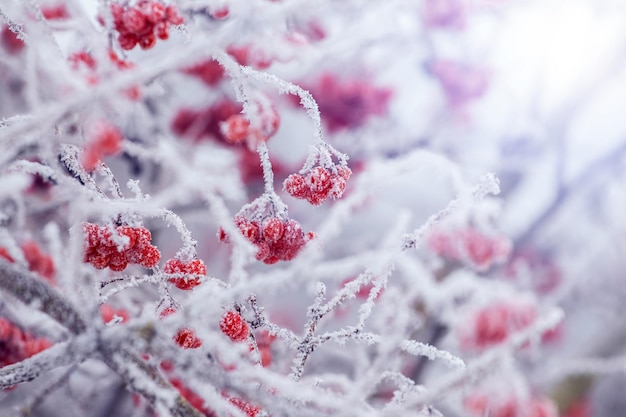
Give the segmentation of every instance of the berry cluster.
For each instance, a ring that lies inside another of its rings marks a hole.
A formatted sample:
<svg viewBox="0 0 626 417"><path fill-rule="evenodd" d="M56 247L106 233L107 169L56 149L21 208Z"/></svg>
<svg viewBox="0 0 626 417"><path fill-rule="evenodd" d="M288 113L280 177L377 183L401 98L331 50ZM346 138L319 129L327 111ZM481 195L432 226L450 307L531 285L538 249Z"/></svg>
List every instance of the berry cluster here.
<svg viewBox="0 0 626 417"><path fill-rule="evenodd" d="M251 148L254 148L258 143L266 141L276 133L280 124L280 118L275 108L271 106L266 106L256 105L254 111L254 117L257 123L251 124L247 117L241 114L234 114L220 124L220 131L228 143L236 144L241 143L247 140Z"/></svg>
<svg viewBox="0 0 626 417"><path fill-rule="evenodd" d="M523 302L512 303L510 302L500 302L484 307L475 312L469 326L464 322L459 329L459 335L461 344L464 348L472 350L481 350L501 343L508 339L510 334L523 329L533 324L536 318L536 310L531 304Z"/></svg>
<svg viewBox="0 0 626 417"><path fill-rule="evenodd" d="M56 272L53 259L48 254L44 253L36 242L32 241L28 241L21 246L24 257L28 265L29 270L38 274L43 277L51 283L54 283L54 280ZM14 260L9 253L4 247L0 247L0 256L6 259L10 262L14 262Z"/></svg>
<svg viewBox="0 0 626 417"><path fill-rule="evenodd" d="M202 260L198 259L194 259L185 263L179 259L169 259L164 266L164 272L167 274L175 274L179 275L184 274L183 276L169 278L169 282L173 284L178 288L184 290L190 290L201 284L201 277L206 276L207 272L206 266Z"/></svg>
<svg viewBox="0 0 626 417"><path fill-rule="evenodd" d="M469 228L450 232L440 230L431 232L428 238L428 244L429 248L439 255L452 260L462 261L469 264L479 271L483 271L489 269L492 265L506 260L510 254L511 248L511 244L509 240L504 237L498 236L489 236L484 234L473 228Z"/></svg>
<svg viewBox="0 0 626 417"><path fill-rule="evenodd" d="M170 5L166 6L158 1L148 0L144 0L139 2L136 7L123 7L117 4L111 4L111 11L113 18L115 29L119 32L118 41L122 49L129 50L133 49L137 44L143 49L151 49L156 43L156 39L167 40L169 37L169 31L170 25L181 25L184 21L175 6Z"/></svg>
<svg viewBox="0 0 626 417"><path fill-rule="evenodd" d="M156 247L150 244L151 234L148 229L140 227L121 226L114 228L118 238L128 238L124 244L119 245L115 242L110 228L106 226L100 226L90 223L86 223L82 225L85 238L84 262L91 263L96 269L103 269L107 267L114 271L123 271L129 263L139 264L147 268L153 267L160 261L160 252Z"/></svg>
<svg viewBox="0 0 626 417"><path fill-rule="evenodd" d="M323 73L315 84L311 85L304 82L299 84L309 90L316 100L325 125L331 133L346 130L359 128L364 125L374 116L384 116L387 112L392 93L390 88L376 86L368 79L342 79L331 73ZM299 105L299 99L294 95L293 104Z"/></svg>
<svg viewBox="0 0 626 417"><path fill-rule="evenodd" d="M2 367L19 362L36 354L50 347L52 344L47 338L38 338L24 331L15 325L10 321L0 317L0 367Z"/></svg>
<svg viewBox="0 0 626 417"><path fill-rule="evenodd" d="M229 337L232 341L239 342L247 340L250 334L250 329L248 325L245 321L240 314L234 311L227 311L222 317L220 324L220 328L223 333Z"/></svg>
<svg viewBox="0 0 626 417"><path fill-rule="evenodd" d="M466 397L463 402L464 408L468 411L471 416L479 417L488 415L494 417L558 417L559 414L555 405L551 400L541 397L534 397L521 400L513 397L501 398L495 395L490 395L482 392L472 394Z"/></svg>
<svg viewBox="0 0 626 417"><path fill-rule="evenodd" d="M186 327L179 330L177 334L174 338L175 342L180 346L185 349L194 349L198 348L202 346L202 340L198 337L197 337L195 333L192 329Z"/></svg>
<svg viewBox="0 0 626 417"><path fill-rule="evenodd" d="M320 205L327 199L331 197L334 199L340 198L344 192L348 181L352 173L349 167L343 165L339 166L333 166L330 170L321 166L317 166L311 169L305 175L297 174L292 174L288 176L283 185L284 190L293 197L300 199L305 199L310 203L314 205Z"/></svg>
<svg viewBox="0 0 626 417"><path fill-rule="evenodd" d="M234 218L235 223L242 234L247 240L257 246L256 259L262 261L267 264L273 264L279 261L288 261L294 259L302 248L314 237L313 232L303 233L301 226L297 221L292 219L284 220L274 217L267 218L259 224L257 221L251 221L243 216L239 215ZM228 242L228 237L224 231L220 229L218 236L221 241Z"/></svg>
<svg viewBox="0 0 626 417"><path fill-rule="evenodd" d="M107 123L101 122L92 127L89 134L90 138L88 143L86 144L84 152L82 156L82 163L84 168L88 171L93 171L104 157L114 155L121 151L122 135L116 127Z"/></svg>

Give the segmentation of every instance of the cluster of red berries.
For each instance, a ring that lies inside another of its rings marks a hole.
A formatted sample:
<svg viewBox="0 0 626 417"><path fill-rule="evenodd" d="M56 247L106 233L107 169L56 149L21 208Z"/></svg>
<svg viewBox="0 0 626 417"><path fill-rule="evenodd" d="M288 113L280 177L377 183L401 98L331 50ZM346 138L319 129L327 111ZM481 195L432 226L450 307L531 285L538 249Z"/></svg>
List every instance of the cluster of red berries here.
<svg viewBox="0 0 626 417"><path fill-rule="evenodd" d="M482 271L489 269L493 264L506 261L511 251L511 243L507 238L500 236L489 236L484 234L473 228L469 228L450 232L442 231L435 231L431 232L428 238L428 247L439 255L452 260L462 261L468 263L476 269Z"/></svg>
<svg viewBox="0 0 626 417"><path fill-rule="evenodd" d="M256 221L250 221L245 216L237 215L234 219L236 225L244 237L258 248L256 255L256 259L262 261L267 264L273 264L279 261L288 261L294 259L302 248L314 237L313 232L303 233L301 226L296 220L291 219L283 220L273 217L267 218L260 223ZM229 242L228 236L221 228L217 235L222 242Z"/></svg>
<svg viewBox="0 0 626 417"><path fill-rule="evenodd" d="M38 274L43 277L51 283L54 283L54 280L56 272L53 259L48 254L44 253L36 242L32 241L28 241L21 246L24 257L28 265L29 270ZM0 246L0 256L6 259L10 262L14 262L14 259L10 255L6 248Z"/></svg>
<svg viewBox="0 0 626 417"><path fill-rule="evenodd" d="M98 84L100 80L100 76L98 73L98 63L94 57L89 52L83 51L79 51L68 56L68 60L72 69L82 74L89 85L94 85ZM111 63L119 70L125 70L134 68L134 64L128 61L119 58L115 52L111 50L109 50L108 56ZM139 86L135 85L124 89L123 92L129 99L136 101L141 98L141 91Z"/></svg>
<svg viewBox="0 0 626 417"><path fill-rule="evenodd" d="M155 246L151 245L151 234L149 230L143 227L117 226L114 231L121 238L125 237L129 240L121 246L114 241L111 229L106 226L100 226L90 223L84 223L83 228L85 240L84 262L91 263L96 269L103 269L107 267L114 271L123 271L129 263L142 265L147 268L153 268L160 260L160 252Z"/></svg>
<svg viewBox="0 0 626 417"><path fill-rule="evenodd" d="M15 325L10 321L0 317L0 367L2 367L19 362L36 354L52 346L52 344L47 338L38 338L24 331Z"/></svg>
<svg viewBox="0 0 626 417"><path fill-rule="evenodd" d="M129 50L133 49L137 44L143 49L148 49L153 47L156 43L156 39L167 40L169 37L169 31L170 25L181 25L184 21L175 6L171 5L166 6L158 1L148 0L142 0L134 7L123 7L117 4L111 4L111 12L113 17L115 29L119 32L118 41L122 49Z"/></svg>
<svg viewBox="0 0 626 417"><path fill-rule="evenodd" d="M164 266L164 272L167 274L175 274L179 275L184 274L184 276L169 278L169 282L173 284L178 288L182 290L190 290L201 284L201 277L206 276L207 272L206 266L203 261L199 259L195 259L185 262L179 259L169 259Z"/></svg>
<svg viewBox="0 0 626 417"><path fill-rule="evenodd" d="M229 337L232 341L239 342L247 340L250 334L250 329L248 325L245 321L240 314L234 311L227 311L222 317L220 324L220 328L223 333Z"/></svg>
<svg viewBox="0 0 626 417"><path fill-rule="evenodd" d="M241 143L247 140L253 149L258 143L266 141L276 134L280 124L280 118L275 108L271 107L258 106L255 116L260 122L256 125L252 125L246 116L242 114L234 114L220 124L221 133L228 143L236 144Z"/></svg>
<svg viewBox="0 0 626 417"><path fill-rule="evenodd" d="M329 198L337 199L343 195L348 181L352 173L349 167L343 165L341 166L335 166L329 170L329 169L319 166L312 168L309 172L304 175L298 174L292 174L288 176L283 185L284 190L293 197L300 199L305 199L310 203L314 205L319 205Z"/></svg>
<svg viewBox="0 0 626 417"><path fill-rule="evenodd" d="M481 350L501 343L507 340L510 334L523 329L533 324L536 319L536 309L529 303L519 301L515 303L509 302L499 302L482 308L474 313L469 326L464 322L459 329L459 335L461 344L464 348L472 350Z"/></svg>
<svg viewBox="0 0 626 417"><path fill-rule="evenodd" d="M92 127L89 134L90 138L88 143L86 144L82 158L83 167L88 171L93 171L104 157L115 155L121 151L122 135L116 127L108 123L102 122Z"/></svg>
<svg viewBox="0 0 626 417"><path fill-rule="evenodd" d="M502 398L481 392L472 394L466 397L463 402L464 408L469 412L471 416L480 417L488 415L494 417L558 417L559 414L555 405L552 401L546 398L536 397L529 398L522 401L514 397Z"/></svg>

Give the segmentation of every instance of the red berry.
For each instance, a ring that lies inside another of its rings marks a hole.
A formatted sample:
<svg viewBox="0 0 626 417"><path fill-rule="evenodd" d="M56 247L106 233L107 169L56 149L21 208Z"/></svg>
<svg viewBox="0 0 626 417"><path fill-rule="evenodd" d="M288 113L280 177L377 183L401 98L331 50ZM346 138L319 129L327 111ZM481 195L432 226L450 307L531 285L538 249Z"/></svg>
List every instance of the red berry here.
<svg viewBox="0 0 626 417"><path fill-rule="evenodd" d="M263 237L267 240L274 242L278 241L283 235L284 229L283 223L280 219L276 218L267 218L263 223Z"/></svg>
<svg viewBox="0 0 626 417"><path fill-rule="evenodd" d="M150 246L145 248L143 254L143 258L140 264L147 268L151 268L157 265L160 259L160 251L154 246Z"/></svg>
<svg viewBox="0 0 626 417"><path fill-rule="evenodd" d="M261 241L257 243L258 250L255 256L257 260L264 261L269 257L271 253L271 249L269 244L265 241Z"/></svg>
<svg viewBox="0 0 626 417"><path fill-rule="evenodd" d="M176 313L177 310L175 308L171 307L167 307L159 314L159 318L162 319L163 319L175 313Z"/></svg>
<svg viewBox="0 0 626 417"><path fill-rule="evenodd" d="M341 176L337 175L333 175L331 179L331 186L329 196L335 199L340 198L343 194L347 185L347 181Z"/></svg>
<svg viewBox="0 0 626 417"><path fill-rule="evenodd" d="M166 7L166 17L167 21L171 23L173 25L178 25L183 24L184 20L180 15L178 11L175 6L170 5Z"/></svg>
<svg viewBox="0 0 626 417"><path fill-rule="evenodd" d="M246 139L249 135L250 122L246 117L240 114L230 116L225 122L220 123L220 129L222 134L227 142L234 143L240 143Z"/></svg>
<svg viewBox="0 0 626 417"><path fill-rule="evenodd" d="M290 174L284 182L283 187L286 192L295 198L304 199L310 192L304 177L299 174Z"/></svg>
<svg viewBox="0 0 626 417"><path fill-rule="evenodd" d="M135 33L139 33L143 31L148 24L145 16L139 9L135 8L129 8L124 11L122 17L122 21L124 26L127 30Z"/></svg>
<svg viewBox="0 0 626 417"><path fill-rule="evenodd" d="M199 276L206 276L206 266L202 260L195 259L187 263L182 262L178 259L169 259L164 267L164 272L168 274L189 274L195 276L189 276L173 278L169 278L169 282L174 284L178 288L184 290L190 290L201 284L201 280Z"/></svg>
<svg viewBox="0 0 626 417"><path fill-rule="evenodd" d="M146 19L151 23L156 24L162 21L166 18L166 10L165 6L161 3L154 1L149 1L141 4L141 9Z"/></svg>
<svg viewBox="0 0 626 417"><path fill-rule="evenodd" d="M212 17L219 20L224 19L228 17L230 13L228 6L224 6L215 10L210 13Z"/></svg>
<svg viewBox="0 0 626 417"><path fill-rule="evenodd" d="M230 241L228 234L224 231L222 227L221 227L218 229L217 236L220 242L227 243L231 242Z"/></svg>
<svg viewBox="0 0 626 417"><path fill-rule="evenodd" d="M240 231L245 238L252 243L257 243L260 239L260 230L258 224L255 222L251 222L243 217L238 216L234 219Z"/></svg>
<svg viewBox="0 0 626 417"><path fill-rule="evenodd" d="M139 40L135 34L129 33L124 34L120 33L118 37L118 44L119 42L121 48L125 50L130 50L134 48L137 44Z"/></svg>
<svg viewBox="0 0 626 417"><path fill-rule="evenodd" d="M178 345L186 349L193 349L201 347L202 343L202 340L196 336L194 331L189 328L181 328L178 332L174 339Z"/></svg>
<svg viewBox="0 0 626 417"><path fill-rule="evenodd" d="M167 40L169 37L169 28L170 24L166 21L162 21L162 22L157 23L154 28L156 36L160 39L163 40Z"/></svg>
<svg viewBox="0 0 626 417"><path fill-rule="evenodd" d="M250 332L248 325L238 313L233 311L227 311L223 316L220 322L220 328L224 334L231 338L231 340L238 342L246 340L249 336Z"/></svg>
<svg viewBox="0 0 626 417"><path fill-rule="evenodd" d="M307 184L312 192L321 192L326 190L331 186L330 174L326 168L320 167L319 166L312 169L307 175L305 179Z"/></svg>
<svg viewBox="0 0 626 417"><path fill-rule="evenodd" d="M156 43L156 36L155 34L151 32L142 36L139 40L139 44L141 48L145 50L148 49L153 48Z"/></svg>
<svg viewBox="0 0 626 417"><path fill-rule="evenodd" d="M17 36L8 26L4 26L0 35L1 41L4 48L8 53L13 55L17 54L22 51L25 46L25 42L20 39Z"/></svg>
<svg viewBox="0 0 626 417"><path fill-rule="evenodd" d="M210 60L203 61L189 68L185 69L185 73L195 76L199 78L206 84L210 86L214 86L223 78L224 74L224 69L219 63L219 62L213 59L208 59Z"/></svg>

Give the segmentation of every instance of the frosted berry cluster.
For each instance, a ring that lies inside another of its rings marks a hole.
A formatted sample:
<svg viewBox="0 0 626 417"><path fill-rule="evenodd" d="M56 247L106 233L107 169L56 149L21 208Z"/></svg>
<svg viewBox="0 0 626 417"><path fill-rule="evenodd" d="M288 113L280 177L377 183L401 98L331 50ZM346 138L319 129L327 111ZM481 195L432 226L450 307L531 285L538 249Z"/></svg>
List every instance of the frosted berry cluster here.
<svg viewBox="0 0 626 417"><path fill-rule="evenodd" d="M552 401L546 398L534 396L530 398L520 399L511 396L503 398L499 398L499 396L480 392L481 393L474 393L466 397L463 402L464 407L472 417L486 416L487 415L494 417L557 417L559 414L555 405Z"/></svg>
<svg viewBox="0 0 626 417"><path fill-rule="evenodd" d="M160 252L155 246L151 245L151 234L148 229L141 227L120 226L115 228L118 238L128 238L122 246L115 242L110 228L106 226L100 226L90 223L86 223L82 225L85 238L84 262L91 263L96 269L103 269L107 267L114 271L122 271L130 264L139 264L147 268L153 267L160 261Z"/></svg>
<svg viewBox="0 0 626 417"><path fill-rule="evenodd" d="M440 230L431 232L428 238L428 247L437 254L451 260L462 261L468 263L476 269L482 271L489 269L493 265L507 260L511 250L511 242L506 237L498 236L491 236L484 234L473 228L468 228L449 232Z"/></svg>
<svg viewBox="0 0 626 417"><path fill-rule="evenodd" d="M221 133L228 143L237 144L247 141L250 147L254 148L261 142L265 142L275 135L280 125L280 116L273 106L256 103L250 112L256 123L251 123L249 119L243 114L234 114L220 124Z"/></svg>
<svg viewBox="0 0 626 417"><path fill-rule="evenodd" d="M343 166L334 166L330 170L321 166L316 166L303 175L298 173L289 175L284 182L283 187L286 192L292 196L299 199L305 199L310 203L317 206L321 204L329 198L337 199L343 195L348 181L352 173L349 167Z"/></svg>
<svg viewBox="0 0 626 417"><path fill-rule="evenodd" d="M24 331L7 319L0 318L0 367L2 367L19 362L36 354L50 347L52 344L47 338L38 338L29 333Z"/></svg>
<svg viewBox="0 0 626 417"><path fill-rule="evenodd" d="M220 328L223 333L229 337L232 341L239 342L247 340L250 334L250 329L248 325L245 321L240 314L234 311L227 311L222 317L220 324Z"/></svg>
<svg viewBox="0 0 626 417"><path fill-rule="evenodd" d="M88 171L93 171L104 157L115 155L121 151L122 135L116 127L108 123L100 122L92 127L89 135L88 142L85 147L82 157L82 163L84 168Z"/></svg>
<svg viewBox="0 0 626 417"><path fill-rule="evenodd" d="M173 284L178 288L184 290L190 290L201 284L201 277L206 276L207 272L206 266L203 261L199 259L195 259L185 262L179 259L169 259L164 266L164 272L167 274L185 275L176 277L169 278L169 282Z"/></svg>
<svg viewBox="0 0 626 417"><path fill-rule="evenodd" d="M288 261L294 259L302 248L315 236L312 232L304 233L300 225L296 220L290 219L284 220L274 217L267 218L261 222L248 220L246 217L239 215L234 217L234 221L242 235L249 241L258 247L256 259L267 264L273 264L279 261ZM228 237L221 228L218 235L221 241L228 242Z"/></svg>
<svg viewBox="0 0 626 417"><path fill-rule="evenodd" d="M131 50L138 44L143 49L151 49L156 43L157 38L166 41L169 37L169 33L170 25L181 25L184 21L175 6L169 5L167 6L157 1L146 0L148 1L141 1L134 7L123 7L117 4L111 4L111 11L113 18L115 30L119 31L118 41L121 48L127 50Z"/></svg>
<svg viewBox="0 0 626 417"><path fill-rule="evenodd" d="M465 322L459 327L459 336L462 347L472 350L481 350L501 343L507 340L512 333L519 331L533 324L536 318L536 310L534 306L529 303L523 302L499 302L484 307L474 312L469 325Z"/></svg>
<svg viewBox="0 0 626 417"><path fill-rule="evenodd" d="M54 283L56 271L53 259L48 254L44 253L36 242L32 241L28 241L21 246L24 257L28 265L29 270L38 274L46 279L51 283ZM0 246L0 256L6 259L10 262L14 262L14 259L10 255L6 248Z"/></svg>

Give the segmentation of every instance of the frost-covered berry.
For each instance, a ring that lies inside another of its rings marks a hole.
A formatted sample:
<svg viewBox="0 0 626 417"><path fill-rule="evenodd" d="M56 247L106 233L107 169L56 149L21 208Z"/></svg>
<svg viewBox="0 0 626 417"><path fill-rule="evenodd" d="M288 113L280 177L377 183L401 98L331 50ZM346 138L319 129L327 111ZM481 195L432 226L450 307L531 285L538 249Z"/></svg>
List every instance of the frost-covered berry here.
<svg viewBox="0 0 626 417"><path fill-rule="evenodd" d="M309 188L303 176L299 174L292 174L288 176L283 185L285 191L292 196L296 198L303 199L307 196L309 192Z"/></svg>
<svg viewBox="0 0 626 417"><path fill-rule="evenodd" d="M148 23L143 13L139 9L133 8L129 8L124 11L122 15L122 22L126 30L131 32L138 33L142 32L146 27Z"/></svg>
<svg viewBox="0 0 626 417"><path fill-rule="evenodd" d="M222 317L220 324L220 328L224 334L228 336L232 340L238 342L244 341L248 338L250 334L250 330L248 324L244 320L239 313L232 311L227 311Z"/></svg>
<svg viewBox="0 0 626 417"><path fill-rule="evenodd" d="M184 262L178 259L169 259L164 266L164 272L167 274L185 274L184 277L169 278L169 282L174 284L178 288L184 290L190 290L201 284L201 277L206 275L207 271L206 266L203 261L199 259L195 259L188 262Z"/></svg>
<svg viewBox="0 0 626 417"><path fill-rule="evenodd" d="M220 130L227 142L234 143L240 143L247 139L250 133L250 123L248 119L244 116L240 114L230 116L225 122L220 123Z"/></svg>
<svg viewBox="0 0 626 417"><path fill-rule="evenodd" d="M325 168L319 166L314 168L309 172L305 178L307 184L311 192L322 192L328 189L331 185L331 177L329 171Z"/></svg>
<svg viewBox="0 0 626 417"><path fill-rule="evenodd" d="M196 336L193 330L185 327L179 330L177 334L174 338L175 342L180 346L185 349L194 349L198 348L202 346L202 340Z"/></svg>
<svg viewBox="0 0 626 417"><path fill-rule="evenodd" d="M262 232L264 239L268 241L275 242L279 240L283 236L284 230L283 222L277 218L268 218L263 221L262 228Z"/></svg>
<svg viewBox="0 0 626 417"><path fill-rule="evenodd" d="M166 8L166 17L167 21L173 25L178 25L183 24L184 20L180 15L178 11L175 6L169 4Z"/></svg>
<svg viewBox="0 0 626 417"><path fill-rule="evenodd" d="M245 238L252 243L257 243L260 238L260 229L258 223L250 221L244 217L240 216L236 216L234 220L240 231Z"/></svg>

